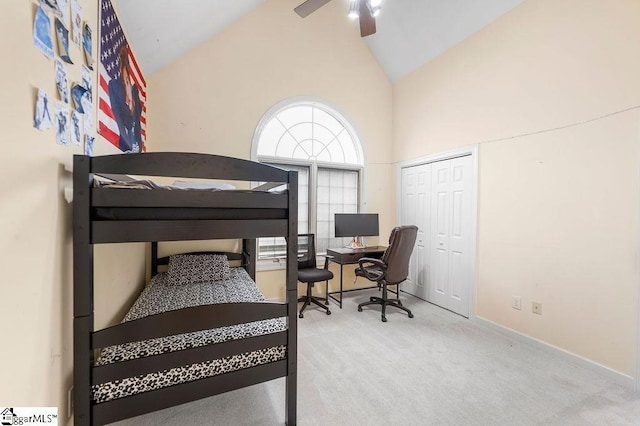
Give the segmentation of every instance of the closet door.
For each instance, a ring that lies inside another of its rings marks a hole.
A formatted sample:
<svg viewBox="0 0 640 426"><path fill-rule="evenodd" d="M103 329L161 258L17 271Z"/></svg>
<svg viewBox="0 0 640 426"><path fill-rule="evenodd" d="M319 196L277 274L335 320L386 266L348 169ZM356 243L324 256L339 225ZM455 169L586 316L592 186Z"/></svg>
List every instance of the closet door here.
<svg viewBox="0 0 640 426"><path fill-rule="evenodd" d="M430 247L430 252L432 265L430 275L427 300L440 306L447 308L449 273L449 250L451 207L450 180L451 164L449 160L432 163L432 190L431 194L432 204L432 209L430 213L432 243Z"/></svg>
<svg viewBox="0 0 640 426"><path fill-rule="evenodd" d="M418 233L410 263L408 279L402 285L402 290L423 299L427 299L427 287L429 259L429 228L428 213L430 208L431 164L426 164L402 169L401 182L402 193L401 198L401 225L418 225Z"/></svg>
<svg viewBox="0 0 640 426"><path fill-rule="evenodd" d="M466 317L469 315L469 292L471 273L471 260L469 252L471 237L471 214L472 156L465 156L432 164L432 184L431 235L433 243L430 248L431 260L431 269L427 300Z"/></svg>
<svg viewBox="0 0 640 426"><path fill-rule="evenodd" d="M471 196L471 180L472 156L451 159L451 176L450 197L451 213L449 246L449 261L447 301L446 308L467 318L469 314L469 296L471 277L471 260L470 251L472 219Z"/></svg>

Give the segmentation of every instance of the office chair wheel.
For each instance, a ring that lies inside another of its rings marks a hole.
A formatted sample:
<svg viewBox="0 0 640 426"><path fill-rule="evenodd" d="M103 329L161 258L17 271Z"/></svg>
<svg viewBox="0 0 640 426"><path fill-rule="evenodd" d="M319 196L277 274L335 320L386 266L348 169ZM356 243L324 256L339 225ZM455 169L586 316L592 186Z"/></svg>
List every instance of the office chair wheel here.
<svg viewBox="0 0 640 426"><path fill-rule="evenodd" d="M326 313L326 315L331 315L331 311L327 310Z"/></svg>
<svg viewBox="0 0 640 426"><path fill-rule="evenodd" d="M382 316L382 322L387 322L387 318L384 316Z"/></svg>
<svg viewBox="0 0 640 426"><path fill-rule="evenodd" d="M304 318L304 316L301 312L299 315L299 318Z"/></svg>
<svg viewBox="0 0 640 426"><path fill-rule="evenodd" d="M409 313L408 316L410 318L414 318L414 315L411 313Z"/></svg>
<svg viewBox="0 0 640 426"><path fill-rule="evenodd" d="M360 312L364 311L362 309L362 307L358 306L358 311Z"/></svg>

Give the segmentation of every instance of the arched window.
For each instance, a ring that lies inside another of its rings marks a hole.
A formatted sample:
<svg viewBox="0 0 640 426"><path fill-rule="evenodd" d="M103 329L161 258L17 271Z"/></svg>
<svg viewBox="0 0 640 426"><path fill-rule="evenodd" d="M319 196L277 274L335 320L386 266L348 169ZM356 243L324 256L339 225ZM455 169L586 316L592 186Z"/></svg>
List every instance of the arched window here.
<svg viewBox="0 0 640 426"><path fill-rule="evenodd" d="M364 161L362 148L354 129L341 113L322 102L296 99L285 101L271 108L263 117L256 130L253 141L253 159L286 169L299 171L299 233L316 233L317 253L324 253L328 247L339 247L348 243L347 239L334 237L334 213L358 213L361 200L361 185ZM259 242L260 257L278 257L284 242L276 238L264 239Z"/></svg>

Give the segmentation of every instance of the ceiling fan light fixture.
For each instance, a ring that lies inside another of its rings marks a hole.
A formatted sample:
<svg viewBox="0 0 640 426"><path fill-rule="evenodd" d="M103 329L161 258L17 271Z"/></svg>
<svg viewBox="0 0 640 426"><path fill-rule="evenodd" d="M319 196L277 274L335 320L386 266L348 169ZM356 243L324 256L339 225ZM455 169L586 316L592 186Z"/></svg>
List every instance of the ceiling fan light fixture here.
<svg viewBox="0 0 640 426"><path fill-rule="evenodd" d="M354 20L359 18L358 4L358 0L351 0L350 3L350 7L349 11L348 16L350 19Z"/></svg>
<svg viewBox="0 0 640 426"><path fill-rule="evenodd" d="M363 0L366 1L366 6L371 16L375 18L376 17L380 14L381 8L381 0Z"/></svg>

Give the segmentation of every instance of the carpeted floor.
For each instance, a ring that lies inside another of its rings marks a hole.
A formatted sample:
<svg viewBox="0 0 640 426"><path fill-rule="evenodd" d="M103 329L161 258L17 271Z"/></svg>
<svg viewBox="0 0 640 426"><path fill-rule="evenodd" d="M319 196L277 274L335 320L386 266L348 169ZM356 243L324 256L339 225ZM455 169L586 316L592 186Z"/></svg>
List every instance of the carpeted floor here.
<svg viewBox="0 0 640 426"><path fill-rule="evenodd" d="M377 292L376 290L348 293L342 311L332 304L332 316L311 307L299 321L298 406L298 425L640 425L640 395L568 360L516 339L511 339L481 324L463 318L413 297L403 295L403 303L413 311L415 318L411 320L401 311L390 308L387 314L388 323L381 323L379 307L371 307L358 313L355 306ZM284 423L284 378L123 421L117 425L276 425Z"/></svg>

